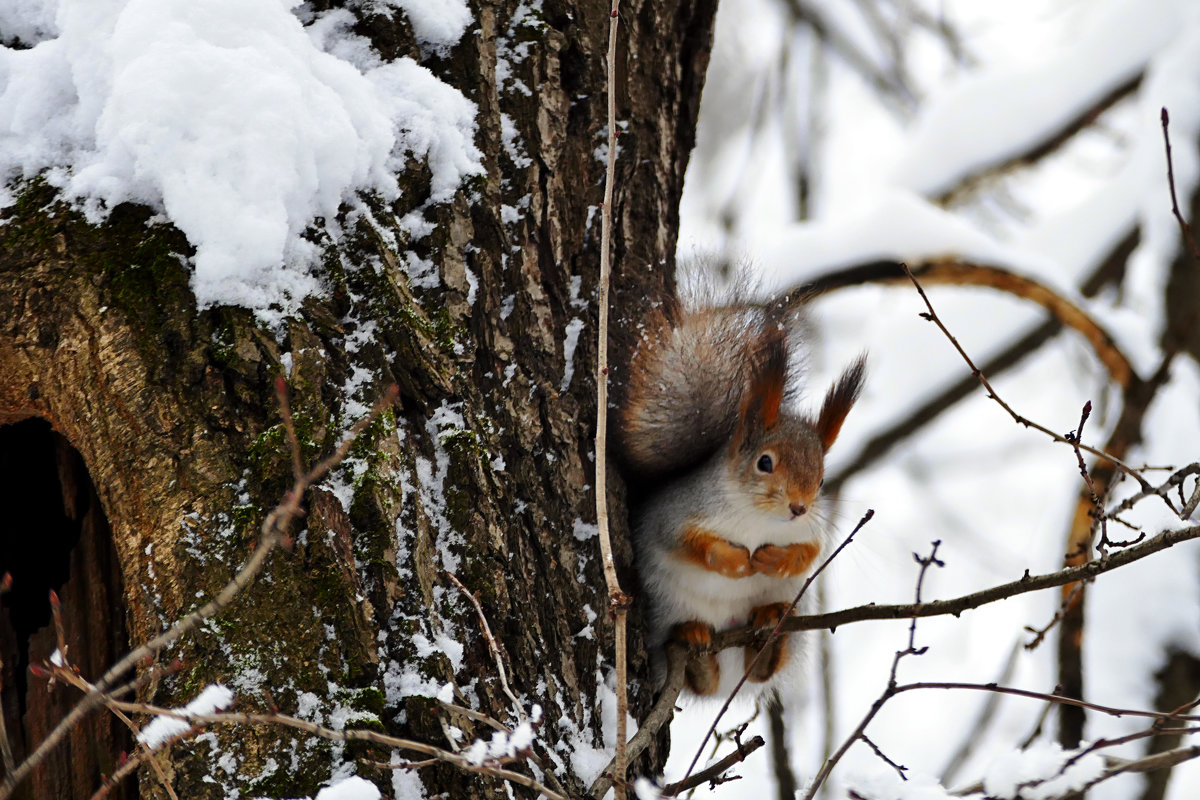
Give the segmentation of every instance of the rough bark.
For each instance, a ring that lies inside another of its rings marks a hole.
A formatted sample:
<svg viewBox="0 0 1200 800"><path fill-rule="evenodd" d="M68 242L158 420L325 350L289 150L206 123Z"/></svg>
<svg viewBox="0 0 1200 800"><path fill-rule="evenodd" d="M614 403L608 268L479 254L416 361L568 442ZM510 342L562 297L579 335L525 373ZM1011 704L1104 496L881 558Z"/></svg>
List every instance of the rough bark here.
<svg viewBox="0 0 1200 800"><path fill-rule="evenodd" d="M537 756L573 796L587 784L568 752L584 741L601 746L601 682L612 672L611 624L592 521L595 291L604 134L604 53L609 14L605 3L547 0L534 10L516 2L472 3L476 23L447 57L422 61L476 103L486 176L463 187L451 202L428 207L428 169L414 162L401 177L405 195L396 205L342 220L346 235L336 242L313 230L324 249L326 290L274 332L237 307L198 310L188 285L187 240L141 207L118 206L104 225L92 226L34 181L0 229L0 424L45 419L81 456L111 531L123 602L112 614L123 618L136 645L219 590L252 548L263 517L289 482L290 462L271 388L274 375L288 373L304 456L323 456L385 385L399 384L400 400L360 441L329 487L313 490L294 551L273 555L263 576L232 608L163 657L184 657L185 670L140 690L141 699L181 705L212 681L233 687L243 709L276 707L322 721L351 714L353 722L448 747L444 722L472 737L491 736L486 726L440 711L428 691L452 683L460 701L510 723L513 713L472 607L443 574L449 567L481 600L521 704L545 709ZM670 287L680 196L711 38L713 0L644 0L622 13L619 114L628 123L620 143L614 312L623 326ZM179 797L298 796L329 780L331 763L363 754L386 761L387 753L321 743L272 728L219 729L172 749L164 765ZM430 796L505 797L497 781L434 765L416 772ZM360 29L387 58L421 55L405 19L360 12ZM635 717L651 700L637 614L630 642ZM627 590L635 590L618 483L614 508L616 548ZM416 258L433 261L441 281L433 288L414 288L403 265ZM411 241L395 221L414 210L435 225L431 236ZM153 773L141 772L142 796L166 796ZM635 770L650 773L665 755L654 747ZM463 644L461 659L436 645L442 635ZM389 792L391 774L359 767ZM67 614L86 624L88 613L76 597ZM569 364L566 331L583 327ZM502 114L518 133L514 142L502 136Z"/></svg>

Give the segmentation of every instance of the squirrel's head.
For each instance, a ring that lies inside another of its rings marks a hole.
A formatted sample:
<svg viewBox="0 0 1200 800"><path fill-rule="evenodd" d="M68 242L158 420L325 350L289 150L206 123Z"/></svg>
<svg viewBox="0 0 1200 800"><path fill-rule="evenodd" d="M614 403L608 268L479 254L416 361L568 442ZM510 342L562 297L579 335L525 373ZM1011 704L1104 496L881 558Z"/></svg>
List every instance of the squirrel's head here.
<svg viewBox="0 0 1200 800"><path fill-rule="evenodd" d="M783 519L798 519L808 514L816 500L823 480L825 455L834 442L850 409L861 392L865 370L865 357L861 357L848 367L828 391L816 419L789 414L781 410L785 394L787 371L786 340L782 334L771 331L764 334L761 347L752 360L750 381L742 405L737 431L731 443L730 464L743 491L749 494L753 505L762 512Z"/></svg>

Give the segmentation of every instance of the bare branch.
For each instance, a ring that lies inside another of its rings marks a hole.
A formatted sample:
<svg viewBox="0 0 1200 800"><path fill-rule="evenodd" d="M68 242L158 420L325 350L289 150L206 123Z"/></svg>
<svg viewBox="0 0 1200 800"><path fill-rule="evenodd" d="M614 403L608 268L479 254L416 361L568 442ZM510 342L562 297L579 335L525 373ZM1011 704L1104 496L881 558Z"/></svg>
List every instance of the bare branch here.
<svg viewBox="0 0 1200 800"><path fill-rule="evenodd" d="M947 786L954 781L958 773L975 751L976 747L984 741L984 734L994 721L1000 704L1001 695L995 694L987 697L974 721L966 727L967 733L958 749L948 760L938 780L943 786ZM1001 684L1007 683L1012 677L1018 663L1018 658L1022 649L1019 641L1013 645L997 680Z"/></svg>
<svg viewBox="0 0 1200 800"><path fill-rule="evenodd" d="M974 286L994 289L1037 304L1049 312L1060 322L1083 336L1116 384L1124 388L1130 384L1135 376L1131 363L1105 329L1081 308L1044 283L998 266L938 258L913 267L893 261L883 261L863 264L829 273L815 280L793 287L787 294L788 301L815 297L837 289L869 283L900 284L912 280L908 275L914 275L925 285Z"/></svg>
<svg viewBox="0 0 1200 800"><path fill-rule="evenodd" d="M872 61L854 42L835 26L831 26L819 10L820 3L816 7L803 0L788 0L788 7L793 17L808 24L816 36L850 65L866 82L870 84L885 97L891 97L898 101L905 116L910 116L916 104L914 93L904 81L904 76L899 73L889 74L878 68Z"/></svg>
<svg viewBox="0 0 1200 800"><path fill-rule="evenodd" d="M1197 480L1193 488L1193 493L1180 513L1181 518L1185 519L1189 519L1195 511L1200 502L1200 480Z"/></svg>
<svg viewBox="0 0 1200 800"><path fill-rule="evenodd" d="M905 271L917 289L928 310L922 317L932 322L941 330L970 368L972 372L986 390L989 397L1002 407L1012 418L1015 422L1042 432L1054 440L1081 449L1115 464L1145 487L1147 483L1137 472L1114 456L1088 446L1080 444L1050 429L1019 414L998 395L985 376L976 366L961 345L937 315L921 284L909 269L905 266ZM1126 386L1133 373L1130 368L1123 382L1118 380L1119 385ZM1114 346L1113 351L1119 353Z"/></svg>
<svg viewBox="0 0 1200 800"><path fill-rule="evenodd" d="M920 682L901 685L890 685L887 691L878 699L860 725L843 746L843 750L859 738L866 740L862 732L884 702L901 693L923 689L968 690L1011 695L1047 701L1052 704L1067 705L1086 708L1117 717L1134 716L1155 719L1155 724L1148 729L1114 739L1102 739L1076 753L1063 763L1062 770L1067 768L1089 753L1146 737L1161 729L1161 724L1169 722L1200 722L1200 717L1185 715L1178 712L1153 712L1134 709L1114 708L1059 695L1019 689L991 684ZM1129 762L1112 760L1113 764L1098 778L1085 786L1084 790L1115 775L1130 771L1148 771L1172 766L1200 755L1200 745L1166 752ZM971 786L955 794L971 794L981 792L983 787ZM902 769L872 746L879 755L903 774ZM1195 731L1194 726L1176 729L1185 733ZM1083 796L1081 792L1067 794L1062 798ZM824 780L824 770L813 783ZM1045 781L1030 781L1029 786L1035 786ZM898 658L908 653L904 651L896 653ZM813 788L805 800L812 797Z"/></svg>
<svg viewBox="0 0 1200 800"><path fill-rule="evenodd" d="M998 176L1022 166L1031 166L1062 148L1084 129L1095 126L1097 118L1137 91L1144 77L1144 72L1139 72L1101 97L1071 118L1063 120L1059 128L1048 131L1046 137L1030 142L1025 150L1006 157L992 164L984 166L971 173L960 176L953 186L940 189L934 201L943 206L952 205L961 197Z"/></svg>
<svg viewBox="0 0 1200 800"><path fill-rule="evenodd" d="M1186 504L1182 510L1177 510L1171 501L1169 494L1171 489L1178 488L1182 499L1182 493L1183 483L1187 477L1194 475L1200 475L1200 463L1193 463L1177 470L1166 480L1160 486L1142 490L1106 512L1105 517L1114 518L1122 512L1131 509L1134 505L1147 497L1154 496L1161 498L1168 507L1182 519L1187 519L1194 508L1190 512ZM1200 488L1200 480L1196 485Z"/></svg>
<svg viewBox="0 0 1200 800"><path fill-rule="evenodd" d="M1166 531L1139 544L1109 554L1103 558L1054 572L1035 576L1027 573L1020 579L952 599L911 604L885 605L870 604L834 612L786 618L782 627L783 632L822 629L834 630L842 625L869 620L889 620L948 615L959 616L962 612L1004 599L1034 591L1061 586L1089 579L1147 557L1182 542L1200 538L1200 525L1182 529ZM744 627L717 633L713 638L712 649L717 650L738 646L743 647L754 641L755 629Z"/></svg>
<svg viewBox="0 0 1200 800"><path fill-rule="evenodd" d="M276 397L289 445L292 458L293 476L295 481L301 480L304 473L299 441L291 412L289 396L285 379L281 376L277 376L274 383Z"/></svg>
<svg viewBox="0 0 1200 800"><path fill-rule="evenodd" d="M900 443L914 434L961 400L973 395L978 383L973 375L966 375L946 387L937 395L915 408L909 409L891 426L873 435L854 458L836 474L827 476L825 490L835 494L846 479L881 459ZM1060 332L1064 326L1059 313L1051 312L1048 318L1012 341L981 366L981 371L993 379L1015 366ZM899 280L904 280L901 265L896 263L871 265L835 271L793 291L798 296L809 286L815 295L853 284L854 276L863 280L887 280L889 275ZM1107 284L1112 282L1137 245L1140 238L1136 229L1115 245L1093 272L1079 285L1079 292L1085 297L1092 297ZM916 268L927 286L932 277L924 272L924 267Z"/></svg>
<svg viewBox="0 0 1200 800"><path fill-rule="evenodd" d="M51 684L56 680L73 687L86 694L94 687L82 677L77 667L69 661L64 626L61 613L61 604L56 592L50 591L50 605L56 633L58 650L56 657L44 662L42 666ZM138 742L139 749L145 751L147 761L169 798L179 800L163 768L148 746L142 742ZM141 728L116 706L114 693L110 692L105 695L104 704L113 715L129 729L136 742ZM38 672L31 664L31 671L37 676Z"/></svg>
<svg viewBox="0 0 1200 800"><path fill-rule="evenodd" d="M1043 628L1035 628L1031 626L1025 626L1025 631L1034 634L1034 638L1024 645L1024 650L1031 651L1040 646L1049 632L1062 622L1069 610L1077 602L1079 594L1083 591L1083 584L1079 583L1072 587L1065 595L1059 607L1050 621Z"/></svg>
<svg viewBox="0 0 1200 800"><path fill-rule="evenodd" d="M1200 267L1200 247L1197 243L1190 225L1183 216L1179 208L1176 192L1171 147L1169 135L1169 115L1167 110L1165 106L1161 110L1161 122L1163 133L1167 165L1169 188L1171 198L1173 214L1179 225L1183 239L1191 254L1194 264Z"/></svg>
<svg viewBox="0 0 1200 800"><path fill-rule="evenodd" d="M1066 797L1079 797L1089 788L1103 781L1121 774L1132 772L1149 772L1175 766L1181 763L1200 757L1200 745L1191 745L1153 754L1139 759L1118 763L1106 770L1104 774L1086 786L1079 792Z"/></svg>
<svg viewBox="0 0 1200 800"><path fill-rule="evenodd" d="M878 758L894 769L902 780L907 781L907 777L906 773L908 769L906 766L898 764L885 754L877 744L864 733L860 734L859 739L865 743L873 752Z"/></svg>
<svg viewBox="0 0 1200 800"><path fill-rule="evenodd" d="M917 682L897 686L894 694L926 689L951 690L961 690L991 692L1045 701L1059 705L1064 705L1087 709L1118 718L1125 717L1135 717L1173 721L1200 722L1200 715L1192 715L1176 713L1112 707L1086 701L1062 695L1008 687L992 683L986 684L963 682Z"/></svg>
<svg viewBox="0 0 1200 800"><path fill-rule="evenodd" d="M336 730L302 719L277 713L273 714L230 712L220 712L209 714L193 714L176 709L159 707L147 704L119 702L117 706L125 711L180 719L193 727L168 741L173 742L191 737L205 728L220 725L274 725L295 729L327 740L346 742L356 741L373 743L395 750L417 752L430 757L428 761L387 765L396 768L413 768L439 762L448 763L468 771L490 776L534 789L550 800L568 800L565 796L552 790L529 776L505 769L496 762L474 763L464 756L424 743L391 736L370 730ZM112 774L109 784L95 797L105 796L115 781L127 775L145 759L144 753L130 759ZM501 760L505 763L520 760L521 755ZM160 751L165 744L152 752Z"/></svg>
<svg viewBox="0 0 1200 800"><path fill-rule="evenodd" d="M743 743L739 742L736 750L703 770L690 777L664 787L662 793L664 797L676 796L709 781L716 782L729 768L743 761L766 743L761 736L755 736L750 741Z"/></svg>
<svg viewBox="0 0 1200 800"><path fill-rule="evenodd" d="M14 784L13 774L14 770L14 757L11 743L2 709L0 709L0 761L3 765L4 771L3 781L0 786L9 787ZM0 596L7 593L11 590L13 581L11 573L5 572L0 580ZM0 688L3 688L3 660L0 658Z"/></svg>

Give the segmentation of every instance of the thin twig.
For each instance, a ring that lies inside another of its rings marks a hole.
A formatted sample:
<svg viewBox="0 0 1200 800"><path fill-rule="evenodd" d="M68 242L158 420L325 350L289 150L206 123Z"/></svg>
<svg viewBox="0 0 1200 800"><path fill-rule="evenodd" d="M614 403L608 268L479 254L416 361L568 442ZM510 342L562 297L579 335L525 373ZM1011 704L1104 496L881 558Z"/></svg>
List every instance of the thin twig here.
<svg viewBox="0 0 1200 800"><path fill-rule="evenodd" d="M821 745L820 756L822 761L830 757L835 746L836 722L838 709L837 704L837 692L834 683L837 673L832 644L832 635L823 631L818 634L820 640L819 655L822 707ZM818 599L818 609L823 613L828 607L826 596L827 582L817 583Z"/></svg>
<svg viewBox="0 0 1200 800"><path fill-rule="evenodd" d="M964 682L919 682L896 686L895 694L912 691L933 689L944 690L961 690L991 692L1046 701L1059 705L1067 705L1094 711L1118 718L1133 717L1200 723L1200 715L1179 714L1174 712L1163 712L1107 706L1061 695L998 685L993 683L983 684Z"/></svg>
<svg viewBox="0 0 1200 800"><path fill-rule="evenodd" d="M55 591L50 591L50 605L56 637L57 657L44 662L43 667L52 684L56 679L85 693L93 688L91 684L83 678L77 667L70 662L60 599ZM116 706L113 696L110 692L104 702L112 714L129 729L140 749L146 750L147 761L170 800L178 800L178 796L172 787L162 766L146 744L139 741L140 727ZM36 674L31 665L31 672Z"/></svg>
<svg viewBox="0 0 1200 800"><path fill-rule="evenodd" d="M1131 363L1105 328L1076 303L1066 298L1054 288L1033 278L993 265L943 258L919 264L911 269L906 264L893 261L872 262L834 271L792 288L785 294L789 300L816 297L839 288L870 283L893 284L910 282L909 274L916 275L924 286L934 285L990 288L1036 304L1052 314L1061 324L1077 332L1086 340L1114 383L1123 388L1136 381L1136 374Z"/></svg>
<svg viewBox="0 0 1200 800"><path fill-rule="evenodd" d="M612 766L616 800L624 800L625 790L628 691L627 687L626 618L631 598L621 590L611 546L607 505L607 472L608 338L609 289L611 266L612 206L618 139L616 120L616 61L619 0L611 0L606 74L607 102L608 148L601 220L601 243L598 310L597 377L597 423L595 441L595 487L597 522L605 580L609 595L609 607L614 616L614 639L617 700L615 758Z"/></svg>
<svg viewBox="0 0 1200 800"><path fill-rule="evenodd" d="M451 713L461 715L473 720L484 724L498 731L508 734L512 733L511 729L489 715L463 706L439 700L438 703L441 708Z"/></svg>
<svg viewBox="0 0 1200 800"><path fill-rule="evenodd" d="M420 753L431 757L429 761L395 765L400 768L439 762L451 764L467 771L494 777L541 792L549 800L568 800L564 795L551 789L529 776L502 768L496 764L521 760L521 755L478 764L461 755L421 742L394 737L372 730L335 730L310 721L278 713L219 712L208 714L193 714L182 710L139 703L116 702L117 707L124 711L179 719L189 724L190 729L170 739L154 751L155 753L167 744L190 737L206 727L218 725L272 725L291 728L331 741L373 743L395 750L405 750ZM130 758L110 776L108 787L131 772L144 759L141 753Z"/></svg>
<svg viewBox="0 0 1200 800"><path fill-rule="evenodd" d="M662 793L663 797L673 797L709 781L716 781L723 776L724 772L734 765L743 761L750 755L765 744L765 740L760 736L756 736L744 743L739 742L736 750L703 770L690 777L668 785L663 788Z"/></svg>
<svg viewBox="0 0 1200 800"><path fill-rule="evenodd" d="M1081 449L1084 427L1090 415L1092 407L1091 401L1087 400L1083 406L1079 423L1077 430L1068 434L1066 438L1072 442L1080 474L1084 481L1093 507L1093 528L1097 521L1100 525L1102 533L1098 546L1101 555L1105 554L1109 543L1107 535L1107 520L1101 500L1097 494L1095 483L1089 473Z"/></svg>
<svg viewBox="0 0 1200 800"><path fill-rule="evenodd" d="M1079 792L1063 797L1079 797L1089 788L1103 781L1127 772L1149 772L1173 766L1200 757L1200 745L1191 745L1158 753L1130 761L1123 762L1107 769L1104 774L1087 784Z"/></svg>
<svg viewBox="0 0 1200 800"><path fill-rule="evenodd" d="M865 731L869 724L888 701L902 690L897 684L897 671L900 663L906 656L921 655L927 651L927 647L918 648L915 644L915 635L917 618L914 614L910 622L907 648L895 652L888 679L885 689L872 704L855 729L844 741L837 751L825 761L804 796L804 800L812 800L828 778L833 769L853 744L860 740L865 740ZM929 557L923 559L916 553L912 554L920 567L916 584L915 597L916 605L920 605L920 598L924 580L928 571L931 566L943 567L945 563L938 559L936 554L941 542L934 540ZM904 770L892 760L883 756L882 752L872 745L873 749L889 764L896 768L904 779Z"/></svg>
<svg viewBox="0 0 1200 800"><path fill-rule="evenodd" d="M1079 595L1083 590L1083 582L1077 584L1067 593L1053 617L1047 625L1041 628L1035 628L1031 626L1025 626L1025 631L1034 634L1034 638L1023 646L1025 650L1031 651L1039 647L1049 632L1063 620L1069 610L1077 600Z"/></svg>
<svg viewBox="0 0 1200 800"><path fill-rule="evenodd" d="M1086 789L1112 777L1127 772L1147 772L1172 767L1200 754L1195 748L1180 748L1176 750L1162 751L1140 759L1130 760L1104 755L1105 769L1098 778L1089 783L1082 789L1059 796L1055 800L1064 800L1068 798L1081 797ZM1105 748L1118 746L1152 736L1164 729L1159 727L1160 720L1150 727L1124 736L1111 739L1100 739L1074 753L1062 763L1054 775L1045 778L1022 782L1021 789L1035 787L1062 776L1067 768L1077 763L1085 756ZM953 796L965 796L984 793L982 781L953 791ZM1200 731L1194 727L1166 729L1170 733L1177 735L1188 735ZM1025 749L1027 744L1017 749Z"/></svg>
<svg viewBox="0 0 1200 800"><path fill-rule="evenodd" d="M293 477L295 481L301 480L304 473L301 450L292 415L286 381L282 376L277 376L275 380L275 392L291 453L292 459Z"/></svg>
<svg viewBox="0 0 1200 800"><path fill-rule="evenodd" d="M890 426L875 434L847 464L835 474L826 476L825 491L836 493L846 479L886 456L891 450L939 417L945 411L973 394L979 382L969 374L943 388L941 392L917 407L905 409L905 413ZM1074 318L1074 314L1060 307L1041 302L1050 312L1050 316L1004 346L982 366L982 371L993 379L1016 366L1064 329L1064 318ZM1123 264L1137 245L1138 237L1135 232L1122 238L1101 261L1095 270L1080 283L1078 290L1083 297L1092 298L1113 279L1114 265ZM899 264L892 264L890 271L883 265L876 265L864 274L855 270L836 270L833 275L856 274L865 281L887 280L890 274L908 284ZM855 285L852 281L826 277L819 277L810 283L815 287L824 287L824 292ZM1101 353L1109 351L1107 344L1084 334L1088 341L1101 348L1096 352L1102 362L1110 364L1110 373L1119 368L1118 359L1110 357L1107 361ZM929 274L917 268L926 286L930 284ZM1003 288L993 283L979 284L993 288ZM1145 465L1137 469L1143 473L1149 469ZM955 279L944 282L957 285ZM1030 292L1018 295L1025 299Z"/></svg>
<svg viewBox="0 0 1200 800"><path fill-rule="evenodd" d="M1194 509L1189 510L1186 503L1182 509L1176 509L1169 495L1171 489L1178 489L1182 500L1184 482L1187 477L1200 474L1200 463L1193 463L1177 470L1165 481L1159 486L1137 492L1113 508L1105 512L1106 517L1114 518L1122 512L1130 509L1140 501L1151 496L1156 496L1163 500L1169 509L1182 519L1186 520ZM1200 487L1200 479L1195 486Z"/></svg>
<svg viewBox="0 0 1200 800"><path fill-rule="evenodd" d="M904 270L916 288L928 311L919 315L923 318L934 323L943 333L970 368L972 373L988 393L988 397L998 404L1019 424L1037 430L1058 442L1082 449L1100 458L1106 459L1116 465L1146 488L1148 484L1138 473L1115 456L1092 447L1075 442L1063 435L1019 414L1005 401L1001 398L991 385L986 376L980 371L962 346L937 315L921 284L907 265L903 265Z"/></svg>
<svg viewBox="0 0 1200 800"><path fill-rule="evenodd" d="M1197 480L1193 488L1193 493L1180 512L1180 517L1185 520L1190 518L1200 503L1200 480Z"/></svg>
<svg viewBox="0 0 1200 800"><path fill-rule="evenodd" d="M899 764L886 755L878 745L864 733L860 734L859 739L865 743L873 752L878 758L895 770L902 781L908 781L907 774L908 767Z"/></svg>
<svg viewBox="0 0 1200 800"><path fill-rule="evenodd" d="M469 771L488 775L532 788L543 793L552 800L567 800L529 776L502 769L487 762L476 764L466 757L426 743L395 737L372 730L359 729L335 730L307 720L287 715L243 712L219 712L208 714L194 714L179 710L137 703L117 703L121 710L177 718L195 727L218 725L272 725L291 728L328 740L346 742L357 741L373 743L393 749L417 752L442 762L448 763ZM506 760L520 760L520 756Z"/></svg>
<svg viewBox="0 0 1200 800"><path fill-rule="evenodd" d="M2 786L7 787L13 785L14 759L13 752L7 729L3 709L0 707L0 759L3 763L4 773ZM3 667L3 662L0 658L0 671ZM4 688L1 680L0 682L0 689Z"/></svg>
<svg viewBox="0 0 1200 800"><path fill-rule="evenodd" d="M138 748L145 753L145 760L150 766L170 800L179 800L178 795L173 788L167 775L162 765L156 757L155 753L143 742L138 741ZM138 725L131 720L124 712L108 704L110 712L128 728L136 741L141 731Z"/></svg>
<svg viewBox="0 0 1200 800"><path fill-rule="evenodd" d="M4 769L3 781L0 786L11 787L15 782L13 778L14 766L14 759L12 747L7 728L3 707L0 707L0 756ZM7 593L11 590L13 581L11 573L5 572L0 580L0 596ZM3 689L3 660L0 658L0 689Z"/></svg>
<svg viewBox="0 0 1200 800"><path fill-rule="evenodd" d="M486 640L496 665L502 689L513 704L514 716L519 720L528 719L522 705L512 692L508 682L502 654L478 599L474 594L469 591L453 573L446 571L447 575L468 598L472 603L476 611ZM443 701L439 701L439 706L452 713L456 713L510 735L512 730L491 716L472 709ZM551 771L544 770L547 782L558 792L563 790ZM541 762L531 753L527 758L541 766ZM448 736L451 745L456 751L454 740ZM442 725L446 725L445 719L441 719Z"/></svg>
<svg viewBox="0 0 1200 800"><path fill-rule="evenodd" d="M984 740L984 734L991 726L996 717L996 713L999 708L1001 695L997 694L988 696L971 724L966 727L967 734L957 750L948 760L939 777L939 783L946 787L953 782L958 773L974 753L976 749ZM1015 671L1022 648L1018 640L1013 645L996 681L1002 684L1008 682Z"/></svg>
<svg viewBox="0 0 1200 800"><path fill-rule="evenodd" d="M282 540L277 530L266 531L244 566L214 599L201 608L185 617L149 642L137 648L114 665L42 741L38 746L13 772L13 785L0 788L0 800L6 800L11 796L12 786L24 779L48 754L51 749L93 709L104 703L108 691L118 678L143 658L157 652L226 607L252 582L265 563L267 557Z"/></svg>
<svg viewBox="0 0 1200 800"><path fill-rule="evenodd" d="M446 574L450 579L470 601L474 607L487 643L494 660L502 689L513 705L514 713L517 719L524 719L524 714L522 706L511 690L507 680L507 674L498 644L493 635L479 600L474 594L469 591L453 573L446 570Z"/></svg>
<svg viewBox="0 0 1200 800"><path fill-rule="evenodd" d="M1162 107L1160 116L1163 133L1168 174L1168 178L1173 214L1181 230L1183 239L1191 254L1194 264L1200 267L1200 246L1198 246L1191 227L1180 211L1176 194L1171 148L1169 136L1169 115L1166 107Z"/></svg>

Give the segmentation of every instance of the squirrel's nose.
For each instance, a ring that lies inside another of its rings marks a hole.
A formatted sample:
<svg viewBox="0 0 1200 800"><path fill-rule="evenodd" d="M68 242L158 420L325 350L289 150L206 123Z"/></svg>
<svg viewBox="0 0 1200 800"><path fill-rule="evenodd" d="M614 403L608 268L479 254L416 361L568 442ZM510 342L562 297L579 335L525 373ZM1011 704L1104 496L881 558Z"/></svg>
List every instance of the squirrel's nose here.
<svg viewBox="0 0 1200 800"><path fill-rule="evenodd" d="M789 504L789 508L793 518L801 516L805 514L807 510L806 506L803 504L794 502Z"/></svg>

